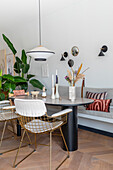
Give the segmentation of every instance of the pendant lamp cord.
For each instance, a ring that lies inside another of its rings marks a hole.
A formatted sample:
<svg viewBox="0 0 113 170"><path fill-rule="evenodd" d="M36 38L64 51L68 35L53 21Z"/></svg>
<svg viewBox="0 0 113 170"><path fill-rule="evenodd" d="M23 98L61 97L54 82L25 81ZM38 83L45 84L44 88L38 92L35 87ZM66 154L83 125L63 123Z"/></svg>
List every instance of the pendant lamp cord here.
<svg viewBox="0 0 113 170"><path fill-rule="evenodd" d="M40 0L39 1L39 42L41 46L41 17L40 4Z"/></svg>

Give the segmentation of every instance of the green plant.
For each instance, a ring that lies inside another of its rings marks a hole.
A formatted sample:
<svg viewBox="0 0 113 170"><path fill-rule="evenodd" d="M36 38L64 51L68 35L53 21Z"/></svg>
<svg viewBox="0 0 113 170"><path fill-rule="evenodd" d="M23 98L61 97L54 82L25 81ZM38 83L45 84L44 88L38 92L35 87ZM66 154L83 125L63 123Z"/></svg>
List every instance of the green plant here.
<svg viewBox="0 0 113 170"><path fill-rule="evenodd" d="M9 74L6 74L2 75L2 70L0 70L0 100L3 100L8 97L8 93L10 92L10 93L14 92L12 91L15 90L16 86L18 86L18 83L26 83L27 82L24 78L17 76L13 76Z"/></svg>
<svg viewBox="0 0 113 170"><path fill-rule="evenodd" d="M15 59L16 61L14 65L14 70L18 75L20 77L26 80L26 82L23 82L19 81L21 82L17 81L19 82L15 85L17 86L21 89L24 89L26 91L28 88L28 83L29 83L34 87L38 88L42 90L44 86L40 81L32 77L36 77L34 76L36 75L28 74L30 67L31 61L31 57L28 58L30 59L28 59L24 49L22 51L21 57L20 59L17 55L16 57L17 51L14 47L10 40L3 34L2 35L4 40L12 52L15 56ZM34 79L31 79L32 78Z"/></svg>

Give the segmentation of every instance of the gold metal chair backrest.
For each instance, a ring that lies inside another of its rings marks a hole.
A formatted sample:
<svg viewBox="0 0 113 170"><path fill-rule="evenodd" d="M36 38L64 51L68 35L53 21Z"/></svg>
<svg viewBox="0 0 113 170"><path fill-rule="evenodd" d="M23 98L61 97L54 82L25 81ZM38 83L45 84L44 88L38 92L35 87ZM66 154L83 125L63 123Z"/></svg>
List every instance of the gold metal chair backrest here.
<svg viewBox="0 0 113 170"><path fill-rule="evenodd" d="M21 126L25 129L26 129L30 132L35 133L44 133L48 131L50 131L54 128L57 128L58 125L63 124L63 122L61 120L53 118L48 117L46 108L45 103L41 100L37 100L19 99L15 99L16 112L20 115L19 121Z"/></svg>

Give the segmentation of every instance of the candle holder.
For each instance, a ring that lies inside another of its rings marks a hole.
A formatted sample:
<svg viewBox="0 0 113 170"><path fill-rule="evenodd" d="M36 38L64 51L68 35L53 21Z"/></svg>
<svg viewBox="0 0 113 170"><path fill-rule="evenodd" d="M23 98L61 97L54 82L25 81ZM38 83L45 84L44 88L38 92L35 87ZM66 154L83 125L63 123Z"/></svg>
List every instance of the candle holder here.
<svg viewBox="0 0 113 170"><path fill-rule="evenodd" d="M58 99L59 99L59 95L58 88L58 84L55 85L56 89L55 98Z"/></svg>
<svg viewBox="0 0 113 170"><path fill-rule="evenodd" d="M55 99L55 95L54 92L55 88L53 86L52 88L52 92L51 99Z"/></svg>

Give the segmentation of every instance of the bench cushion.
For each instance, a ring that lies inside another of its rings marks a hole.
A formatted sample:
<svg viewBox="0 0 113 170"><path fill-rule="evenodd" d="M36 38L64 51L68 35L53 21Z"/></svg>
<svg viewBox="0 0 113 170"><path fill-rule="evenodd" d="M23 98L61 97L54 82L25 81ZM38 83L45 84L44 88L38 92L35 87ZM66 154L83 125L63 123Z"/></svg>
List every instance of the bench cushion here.
<svg viewBox="0 0 113 170"><path fill-rule="evenodd" d="M108 118L112 118L113 120L113 107L110 107L110 112L94 111L95 110L86 110L86 107L82 106L78 106L78 113L80 113L90 115L102 117Z"/></svg>
<svg viewBox="0 0 113 170"><path fill-rule="evenodd" d="M100 99L106 99L107 95L107 92L96 93L87 91L86 94L86 98Z"/></svg>
<svg viewBox="0 0 113 170"><path fill-rule="evenodd" d="M112 100L110 99L103 100L99 99L94 99L94 103L90 104L86 107L86 110L92 110L105 112L109 112L110 111L109 106L110 108L110 104Z"/></svg>

